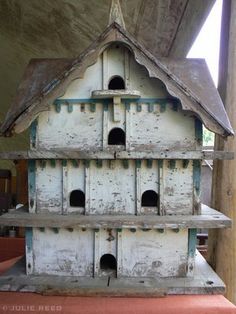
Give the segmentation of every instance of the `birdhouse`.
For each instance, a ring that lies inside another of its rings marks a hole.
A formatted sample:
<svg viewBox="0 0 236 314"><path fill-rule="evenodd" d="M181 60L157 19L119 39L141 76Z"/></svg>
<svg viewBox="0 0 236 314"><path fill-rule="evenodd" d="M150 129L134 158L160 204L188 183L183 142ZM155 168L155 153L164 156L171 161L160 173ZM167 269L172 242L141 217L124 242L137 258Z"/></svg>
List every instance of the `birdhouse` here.
<svg viewBox="0 0 236 314"><path fill-rule="evenodd" d="M4 224L26 227L26 270L28 277L37 276L38 279L56 275L63 279L74 277L91 282L112 282L115 287L117 282L124 287L129 284L141 286L147 280L152 280L154 287L165 286L169 293L201 292L214 290L214 280L196 277L199 271L196 255L196 238L197 228L220 228L230 226L230 219L201 203L201 160L231 158L231 154L226 152L203 151L202 142L202 126L224 137L234 134L225 109L211 78L204 60L194 59L175 60L166 58L157 58L126 32L118 1L113 1L109 25L96 41L76 59L34 59L28 65L15 101L1 127L1 134L7 136L30 129L31 146L29 151L4 153L5 158L28 159L29 187L28 209L21 210L1 216Z"/></svg>

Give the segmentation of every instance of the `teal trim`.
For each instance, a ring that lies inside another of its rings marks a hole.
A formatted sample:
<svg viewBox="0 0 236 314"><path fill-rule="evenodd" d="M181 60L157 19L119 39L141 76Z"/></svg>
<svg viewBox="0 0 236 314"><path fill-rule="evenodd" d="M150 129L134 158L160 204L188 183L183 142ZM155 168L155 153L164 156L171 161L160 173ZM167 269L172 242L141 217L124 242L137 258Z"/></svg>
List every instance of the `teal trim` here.
<svg viewBox="0 0 236 314"><path fill-rule="evenodd" d="M203 131L202 122L197 118L195 118L195 137L197 141L200 145L202 145L203 135Z"/></svg>
<svg viewBox="0 0 236 314"><path fill-rule="evenodd" d="M55 109L57 113L60 113L61 109L61 103L55 102L54 101L55 107ZM63 102L66 104L67 104L67 102Z"/></svg>
<svg viewBox="0 0 236 314"><path fill-rule="evenodd" d="M183 159L185 160L182 160L183 166L184 169L188 168L189 162L191 162L187 159Z"/></svg>
<svg viewBox="0 0 236 314"><path fill-rule="evenodd" d="M147 168L152 168L153 160L152 159L148 159L146 160L147 166Z"/></svg>
<svg viewBox="0 0 236 314"><path fill-rule="evenodd" d="M196 249L197 233L197 229L189 229L188 232L188 255L193 258L194 258Z"/></svg>
<svg viewBox="0 0 236 314"><path fill-rule="evenodd" d="M68 108L67 106L68 113L72 113L73 111L73 104L69 103L68 104Z"/></svg>
<svg viewBox="0 0 236 314"><path fill-rule="evenodd" d="M56 167L56 160L55 159L51 159L50 162L51 167L54 168Z"/></svg>
<svg viewBox="0 0 236 314"><path fill-rule="evenodd" d="M160 103L160 112L162 113L166 111L166 103Z"/></svg>
<svg viewBox="0 0 236 314"><path fill-rule="evenodd" d="M32 252L33 244L33 231L32 227L26 227L25 230L25 236L26 252L28 253Z"/></svg>
<svg viewBox="0 0 236 314"><path fill-rule="evenodd" d="M142 110L142 104L138 103L137 102L136 107L137 112L141 112Z"/></svg>
<svg viewBox="0 0 236 314"><path fill-rule="evenodd" d="M130 103L125 101L125 107L127 111L130 111Z"/></svg>
<svg viewBox="0 0 236 314"><path fill-rule="evenodd" d="M103 164L103 160L96 160L96 164L97 168L102 168Z"/></svg>
<svg viewBox="0 0 236 314"><path fill-rule="evenodd" d="M30 139L32 147L33 148L37 147L36 146L36 142L37 130L38 123L37 119L33 121L30 126Z"/></svg>
<svg viewBox="0 0 236 314"><path fill-rule="evenodd" d="M163 159L159 159L158 162L158 166L159 168L163 168Z"/></svg>
<svg viewBox="0 0 236 314"><path fill-rule="evenodd" d="M152 103L148 103L148 112L153 112L154 108L154 104Z"/></svg>
<svg viewBox="0 0 236 314"><path fill-rule="evenodd" d="M36 181L35 177L36 173L36 161L34 160L28 160L28 181L29 199L29 207L32 208L34 207L36 188Z"/></svg>
<svg viewBox="0 0 236 314"><path fill-rule="evenodd" d="M87 168L89 168L90 164L90 160L86 159L88 160L84 160L84 166Z"/></svg>
<svg viewBox="0 0 236 314"><path fill-rule="evenodd" d="M104 111L108 111L108 103L104 102L103 105L103 109Z"/></svg>
<svg viewBox="0 0 236 314"><path fill-rule="evenodd" d="M123 101L125 104L130 103L142 104L143 103L152 104L156 104L165 105L168 103L172 103L178 104L180 100L176 99L164 98L140 98L136 99L132 98L123 98ZM68 104L94 103L100 103L107 104L111 103L112 96L110 99L108 98L103 99L99 98L92 98L72 99L56 99L54 102L55 105Z"/></svg>
<svg viewBox="0 0 236 314"><path fill-rule="evenodd" d="M123 167L126 169L130 168L129 167L129 160L123 160Z"/></svg>
<svg viewBox="0 0 236 314"><path fill-rule="evenodd" d="M79 166L79 161L75 159L74 159L72 160L71 160L73 167L78 168Z"/></svg>
<svg viewBox="0 0 236 314"><path fill-rule="evenodd" d="M200 193L201 174L201 160L193 160L193 185L196 191L196 194L199 195Z"/></svg>
<svg viewBox="0 0 236 314"><path fill-rule="evenodd" d="M176 160L172 159L170 160L169 161L169 168L173 170L174 169L176 168Z"/></svg>
<svg viewBox="0 0 236 314"><path fill-rule="evenodd" d="M63 167L66 167L67 165L67 160L65 159L64 158L61 162Z"/></svg>
<svg viewBox="0 0 236 314"><path fill-rule="evenodd" d="M179 228L176 228L172 230L174 231L172 232L179 233L180 229L179 231Z"/></svg>
<svg viewBox="0 0 236 314"><path fill-rule="evenodd" d="M45 160L39 160L40 166L42 169L46 167L47 161Z"/></svg>
<svg viewBox="0 0 236 314"><path fill-rule="evenodd" d="M91 103L90 106L90 111L92 112L96 112L96 103Z"/></svg>
<svg viewBox="0 0 236 314"><path fill-rule="evenodd" d="M141 166L142 160L135 160L135 163L137 168L141 168Z"/></svg>

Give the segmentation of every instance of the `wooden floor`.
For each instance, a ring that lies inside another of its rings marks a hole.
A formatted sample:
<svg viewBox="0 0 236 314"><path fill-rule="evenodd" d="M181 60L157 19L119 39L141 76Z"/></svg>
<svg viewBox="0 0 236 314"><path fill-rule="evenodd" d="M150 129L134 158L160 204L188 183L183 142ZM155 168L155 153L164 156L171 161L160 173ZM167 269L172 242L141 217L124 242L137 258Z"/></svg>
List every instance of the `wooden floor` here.
<svg viewBox="0 0 236 314"><path fill-rule="evenodd" d="M16 263L15 266L0 276L0 291L36 292L46 295L59 295L82 296L112 296L153 297L176 294L223 294L225 291L225 286L221 279L217 276L198 252L196 260L196 269L194 278L170 278L165 279L145 278L108 278L110 277L97 278L57 276L51 276L47 275L41 276L25 276L25 263L22 259Z"/></svg>

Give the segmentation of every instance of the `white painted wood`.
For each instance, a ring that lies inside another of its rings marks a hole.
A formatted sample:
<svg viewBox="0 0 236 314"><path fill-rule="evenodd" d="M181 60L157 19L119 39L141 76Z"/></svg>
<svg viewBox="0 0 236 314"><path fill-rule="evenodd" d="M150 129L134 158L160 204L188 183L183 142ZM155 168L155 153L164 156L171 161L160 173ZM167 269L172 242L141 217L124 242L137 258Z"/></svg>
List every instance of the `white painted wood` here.
<svg viewBox="0 0 236 314"><path fill-rule="evenodd" d="M50 212L54 212L61 213L63 205L62 202L62 189L63 191L62 182L62 168L61 164L58 160L55 168L48 163L46 163L45 167L41 167L39 160L36 163L37 170L36 171L36 188L37 192L36 196L37 200L37 212L40 213L46 209Z"/></svg>
<svg viewBox="0 0 236 314"><path fill-rule="evenodd" d="M62 166L62 213L65 214L66 214L69 206L69 202L68 197L69 193L68 188L68 171L67 164L66 166Z"/></svg>
<svg viewBox="0 0 236 314"><path fill-rule="evenodd" d="M138 229L135 233L128 230L122 230L122 251L123 255L122 264L122 271L120 272L122 276L135 277L180 277L186 275L187 255L188 246L187 231L182 229L179 233L166 229L164 233L159 233L156 231L143 231Z"/></svg>
<svg viewBox="0 0 236 314"><path fill-rule="evenodd" d="M163 165L163 175L162 182L160 182L161 186L162 192L160 196L161 206L163 213L167 214L176 215L181 214L186 215L193 214L193 166L191 160L187 168L183 168L181 160L176 160L176 165L175 169L170 169L168 160L164 160Z"/></svg>
<svg viewBox="0 0 236 314"><path fill-rule="evenodd" d="M117 96L116 96L114 97L113 98L113 121L116 122L120 122L121 118L121 114L119 108L120 110L121 98Z"/></svg>
<svg viewBox="0 0 236 314"><path fill-rule="evenodd" d="M52 229L45 228L44 233L37 229L34 229L33 241L34 249L34 274L46 274L57 275L59 274L63 276L68 275L86 276L91 277L93 276L93 231L91 230L82 231L81 229L76 229L72 232L65 229L59 229L59 233L55 233Z"/></svg>
<svg viewBox="0 0 236 314"><path fill-rule="evenodd" d="M121 45L119 43L111 45L107 50L108 64L108 82L115 76L121 76L124 80L124 77L125 73L124 68L125 48Z"/></svg>
<svg viewBox="0 0 236 314"><path fill-rule="evenodd" d="M75 213L82 214L85 212L85 208L81 207L76 207L70 206L69 201L71 192L75 190L80 190L86 194L85 175L85 168L82 161L78 161L78 167L74 167L71 163L68 163L68 192L67 199L68 197L68 208L67 212L70 213Z"/></svg>
<svg viewBox="0 0 236 314"><path fill-rule="evenodd" d="M131 103L131 113L132 125L130 138L131 146L131 150L147 151L166 150L177 150L181 148L196 149L195 133L194 128L194 119L189 115L180 111L173 111L170 105L166 105L166 112L160 112L160 104L154 104L154 112L148 112L148 105L143 103L141 112L137 112L136 103Z"/></svg>
<svg viewBox="0 0 236 314"><path fill-rule="evenodd" d="M90 169L90 210L86 213L93 214L115 214L119 213L134 214L135 212L135 170L134 161L129 161L129 169L124 169L122 161L117 160L113 162L115 164L115 168L111 168L108 161L103 161L103 168L97 168L95 164L91 162Z"/></svg>
<svg viewBox="0 0 236 314"><path fill-rule="evenodd" d="M140 201L142 198L142 196L145 191L150 190L155 191L158 195L159 193L159 186L158 169L158 165L156 160L152 162L152 168L148 168L147 165L147 160L143 160L142 163L140 174ZM140 214L158 214L159 212L159 202L158 204L157 202L156 207L145 207L141 206L140 210Z"/></svg>
<svg viewBox="0 0 236 314"><path fill-rule="evenodd" d="M103 229L99 229L99 231L95 232L95 258L94 260L95 264L96 276L108 276L109 274L108 272L101 269L100 264L100 260L102 256L106 254L110 254L114 256L116 259L117 255L117 231L114 229L109 229L101 228Z"/></svg>
<svg viewBox="0 0 236 314"><path fill-rule="evenodd" d="M84 179L85 189L85 214L89 214L90 212L91 204L91 192L90 194L91 188L91 175L90 166L86 167L84 167L84 175L85 181Z"/></svg>
<svg viewBox="0 0 236 314"><path fill-rule="evenodd" d="M136 185L136 193L135 197L136 203L136 214L139 215L141 214L141 194L142 196L141 187L141 169L137 167L136 168L136 177L135 175L136 179L135 181Z"/></svg>
<svg viewBox="0 0 236 314"><path fill-rule="evenodd" d="M130 56L131 58L129 51L127 50L125 50L124 62L124 66L125 80L125 85L126 89L129 89L130 87Z"/></svg>
<svg viewBox="0 0 236 314"><path fill-rule="evenodd" d="M95 147L98 149L102 149L102 122L103 108L102 104L96 104L96 111L91 113L90 104L75 104L73 107L73 112L69 113L67 109L67 105L61 105L61 113L57 113L53 104L49 112L44 112L39 116L38 123L38 149L64 149L73 148L83 150L89 150Z"/></svg>
<svg viewBox="0 0 236 314"><path fill-rule="evenodd" d="M108 65L107 54L107 50L105 50L102 55L102 78L103 82L102 83L103 89L108 89Z"/></svg>
<svg viewBox="0 0 236 314"><path fill-rule="evenodd" d="M114 120L121 120L114 123L109 107L109 115L107 118L107 113L103 113L103 108L102 104L96 104L96 112L91 112L89 104L82 105L76 104L73 105L73 112L69 113L67 109L67 105L61 105L61 112L56 114L54 106L51 107L49 112L43 112L39 115L37 141L37 149L72 148L82 150L98 150L106 146L107 136L106 125L110 129L115 126L128 130L129 126L126 126L125 111L124 102L114 110L122 116ZM86 70L83 78L76 79L71 83L66 92L60 99L87 99L91 97L91 92L95 90L100 90L108 87L108 83L111 78L118 75L125 79L126 83L131 90L138 90L143 98L167 98L168 94L163 84L157 79L150 78L146 70L141 66L135 62L133 57L127 49L117 44L115 44L105 50L96 63L92 65ZM142 112L137 112L135 102L131 107L131 115L130 120L132 121L129 138L132 148L138 150L176 149L181 148L196 149L195 133L194 128L194 118L186 112L172 110L172 105L167 106L166 112L160 112L160 105L154 105L154 112L148 112L148 103L142 104Z"/></svg>

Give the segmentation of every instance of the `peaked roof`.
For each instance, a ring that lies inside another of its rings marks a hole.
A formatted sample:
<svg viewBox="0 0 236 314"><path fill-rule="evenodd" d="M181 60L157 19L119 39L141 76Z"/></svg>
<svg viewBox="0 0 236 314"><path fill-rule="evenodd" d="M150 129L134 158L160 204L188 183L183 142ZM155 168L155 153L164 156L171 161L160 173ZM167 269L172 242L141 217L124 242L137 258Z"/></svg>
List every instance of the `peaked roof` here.
<svg viewBox="0 0 236 314"><path fill-rule="evenodd" d="M171 95L180 99L183 109L191 111L200 118L208 129L223 136L233 135L234 133L219 95L214 85L206 64L204 60L198 59L171 60L166 58L157 59L151 54L118 24L114 22L106 28L106 29L94 43L77 58L73 59L35 59L30 62L18 90L16 98L9 110L5 120L0 128L1 134L7 136L14 132L20 133L28 127L41 111L48 110L51 103L57 98L63 95L66 89L72 80L83 77L85 70L96 61L100 53L111 43L119 41L128 47L133 54L136 61L147 69L149 76L160 79L166 86L168 91Z"/></svg>

